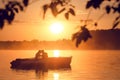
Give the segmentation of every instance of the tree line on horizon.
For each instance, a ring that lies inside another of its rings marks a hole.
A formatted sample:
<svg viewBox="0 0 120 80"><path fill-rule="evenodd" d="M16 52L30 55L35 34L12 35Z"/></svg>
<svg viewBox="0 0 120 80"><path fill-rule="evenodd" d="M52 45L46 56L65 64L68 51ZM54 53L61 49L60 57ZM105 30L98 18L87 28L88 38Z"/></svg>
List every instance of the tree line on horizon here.
<svg viewBox="0 0 120 80"><path fill-rule="evenodd" d="M117 36L120 36L120 29L116 29L112 30L111 29L109 30L103 30L91 31L89 32L93 35L93 39L91 39L85 43L82 42L81 44L82 45L77 48L75 47L74 42L73 42L70 40L66 39L54 41L41 41L37 40L27 41L0 41L0 49L14 49L12 50L17 49L19 50L24 49L22 50L27 49L38 49L36 50L41 49L49 49L51 50L56 49L60 49L64 50L65 48L65 50L70 49L72 50L77 49L117 49L117 50L119 49L120 51L120 45L119 40L120 42L120 37Z"/></svg>

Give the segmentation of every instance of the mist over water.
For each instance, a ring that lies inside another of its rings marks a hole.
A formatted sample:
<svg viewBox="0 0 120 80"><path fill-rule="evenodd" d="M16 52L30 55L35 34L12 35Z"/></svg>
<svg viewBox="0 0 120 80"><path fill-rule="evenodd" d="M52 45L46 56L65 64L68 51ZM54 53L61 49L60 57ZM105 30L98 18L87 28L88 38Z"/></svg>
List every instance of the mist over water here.
<svg viewBox="0 0 120 80"><path fill-rule="evenodd" d="M34 57L34 56L37 51L38 50L0 50L0 80L120 80L120 50L86 50L88 51L80 50L60 50L60 56L72 56L71 69L67 69L53 70L48 70L48 72L44 72L40 70L14 70L10 68L10 63L11 61L16 59L17 58L29 58ZM48 54L49 57L52 57L53 55L53 50L45 50Z"/></svg>

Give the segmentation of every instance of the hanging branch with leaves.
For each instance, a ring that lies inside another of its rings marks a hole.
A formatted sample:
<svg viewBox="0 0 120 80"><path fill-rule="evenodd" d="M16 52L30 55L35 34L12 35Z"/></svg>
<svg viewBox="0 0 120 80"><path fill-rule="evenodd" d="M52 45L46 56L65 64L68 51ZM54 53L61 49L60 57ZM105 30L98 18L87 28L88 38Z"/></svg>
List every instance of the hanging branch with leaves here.
<svg viewBox="0 0 120 80"><path fill-rule="evenodd" d="M30 0L23 0L23 2L21 3L17 1L8 1L8 2L5 6L4 8L0 8L0 29L3 29L5 21L7 21L9 25L10 24L11 24L15 17L16 13L20 13L19 12L24 10L24 8L28 6L28 1Z"/></svg>
<svg viewBox="0 0 120 80"><path fill-rule="evenodd" d="M53 2L52 0L50 4L47 4L43 5L43 12L44 10L43 17L44 20L46 12L48 9L51 9L51 11L54 17L58 17L56 16L59 15L61 13L65 12L65 14L64 15L67 20L69 19L69 14L73 14L71 15L75 16L75 11L74 10L75 6L69 3L71 2L68 0L53 0ZM58 6L60 6L62 9L59 10Z"/></svg>
<svg viewBox="0 0 120 80"><path fill-rule="evenodd" d="M86 9L90 9L90 8L95 9L100 9L101 5L105 2L110 2L110 4L107 4L106 4L104 9L105 9L106 12L102 14L94 24L94 26L97 26L98 25L98 21L103 17L104 17L105 14L110 14L111 13L118 14L117 18L116 16L115 19L113 22L112 30L113 29L115 29L120 23L120 0L113 0L115 1L111 0L88 0L87 4L86 5ZM73 34L72 39L72 40L76 40L76 47L80 46L79 45L82 41L86 41L90 38L92 38L92 37L89 31L89 30L85 27L89 25L87 23L89 19L88 17L90 16L90 12L92 11L91 9L89 13L87 19L88 20L84 20L85 22L86 23L82 26L80 26L80 30L77 32ZM111 5L112 2L114 4L112 5Z"/></svg>

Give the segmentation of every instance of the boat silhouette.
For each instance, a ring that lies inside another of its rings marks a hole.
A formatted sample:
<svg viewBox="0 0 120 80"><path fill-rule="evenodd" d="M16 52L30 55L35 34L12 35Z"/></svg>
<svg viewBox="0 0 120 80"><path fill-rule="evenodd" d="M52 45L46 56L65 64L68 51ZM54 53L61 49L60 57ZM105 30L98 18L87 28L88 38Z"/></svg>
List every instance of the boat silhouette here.
<svg viewBox="0 0 120 80"><path fill-rule="evenodd" d="M42 59L28 58L23 59L21 58L22 59L19 58L10 62L12 70L13 69L23 69L27 70L32 69L45 69L43 70L51 69L55 69L66 68L70 68L71 61L72 57L49 57L46 59Z"/></svg>

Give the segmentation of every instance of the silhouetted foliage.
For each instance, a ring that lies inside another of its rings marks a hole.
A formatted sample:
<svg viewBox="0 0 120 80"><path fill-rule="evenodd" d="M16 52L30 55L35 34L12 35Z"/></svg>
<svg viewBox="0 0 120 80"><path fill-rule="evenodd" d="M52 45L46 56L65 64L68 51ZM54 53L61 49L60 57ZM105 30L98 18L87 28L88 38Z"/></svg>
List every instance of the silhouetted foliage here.
<svg viewBox="0 0 120 80"><path fill-rule="evenodd" d="M119 14L116 18L113 24L112 29L116 28L119 24L120 20L120 16L119 18L120 14L120 0L113 0L115 1L111 0L90 0L87 2L86 9L88 9L92 7L94 9L98 9L99 8L100 10L100 5L101 7L102 3L106 2L110 2L109 3L105 5L104 3L105 7L106 14L110 14L112 11L114 14L117 13ZM112 4L112 5L111 6L111 4Z"/></svg>
<svg viewBox="0 0 120 80"><path fill-rule="evenodd" d="M3 7L5 8L1 8L0 11L0 29L3 29L5 21L7 21L9 25L10 24L11 24L15 17L16 13L19 13L19 11L23 11L24 9L24 7L26 7L28 4L28 0L23 0L23 3L21 3L17 1L8 1L8 3ZM23 5L24 3L24 6Z"/></svg>
<svg viewBox="0 0 120 80"><path fill-rule="evenodd" d="M28 4L29 0L23 0L23 3L25 7L29 5Z"/></svg>
<svg viewBox="0 0 120 80"><path fill-rule="evenodd" d="M65 13L65 18L68 19L69 19L69 13L67 13L69 12Z"/></svg>
<svg viewBox="0 0 120 80"><path fill-rule="evenodd" d="M118 14L118 16L115 16L115 20L113 22L113 26L110 28L115 29L120 23L120 0L88 0L85 7L86 9L90 9L90 11L93 11L89 8L96 9L94 10L99 9L103 9L105 10L105 14L111 14L109 13ZM16 14L17 13L19 13L19 11L23 11L25 7L27 7L29 4L29 0L22 0L22 2L19 2L19 0L14 0L10 1L8 0L8 2L9 3L5 4L5 8L0 9L0 29L3 29L5 21L7 21L10 25L12 21L13 21ZM50 0L52 1L48 4L44 4L42 8L43 10L43 20L45 17L46 13L48 9L50 9L52 14L53 14L54 17L56 17L63 12L65 17L68 21L71 13L72 16L75 16L75 12L74 10L75 6L71 4L71 0ZM78 46L81 42L83 39L83 41L87 41L89 37L90 39L91 37L91 36L88 29L85 27L89 25L87 23L89 20L88 16L89 18L90 13L89 12L87 19L85 20L81 20L85 22L85 23L81 28L81 30L77 32L73 35L73 39L76 40L76 44L77 48ZM101 7L104 2L107 2L107 4L103 4L106 6L103 8L101 8ZM94 26L97 26L99 20L94 23ZM102 16L103 17L104 14L103 13L101 17L100 15L100 20ZM3 0L3 4L4 2L4 0Z"/></svg>
<svg viewBox="0 0 120 80"><path fill-rule="evenodd" d="M45 17L46 12L49 7L48 3L47 5L46 3L43 7L43 12L44 10L43 17L44 19Z"/></svg>
<svg viewBox="0 0 120 80"><path fill-rule="evenodd" d="M71 14L75 16L75 13L73 9L71 8L70 7L69 11Z"/></svg>
<svg viewBox="0 0 120 80"><path fill-rule="evenodd" d="M54 17L58 17L56 16L63 12L66 11L65 14L64 14L66 19L69 19L69 13L73 15L74 17L75 15L74 7L75 8L72 4L69 4L70 1L68 0L53 0L53 2L52 0L50 4L47 4L43 5L43 10L44 12L43 17L44 20L46 12L47 11L49 7L50 8L52 13ZM60 5L62 9L60 9L56 6L59 6ZM69 9L68 10L68 8L69 8Z"/></svg>
<svg viewBox="0 0 120 80"><path fill-rule="evenodd" d="M116 1L110 0L88 0L87 4L86 5L86 9L91 9L89 8L98 9L102 9L100 8L103 3L105 2L109 2L110 3L106 4L104 10L105 8L106 14L109 14L113 11L114 14L117 13L119 14L114 21L112 28L113 29L114 29L119 25L120 21L120 0L114 0ZM64 6L64 5L68 7L68 5L70 2L71 1L67 2L65 1L67 0L56 0L51 2L51 6L55 6L54 7L50 7L53 15L56 17L57 15L64 11L66 11L64 15L67 20L69 19L69 14L73 14L71 15L75 16L74 7L73 5L72 8L66 9ZM88 17L87 20L84 20L85 22L85 24L81 27L81 31L79 31L75 33L74 33L72 38L74 39L72 40L76 40L76 47L79 47L77 46L81 43L82 39L83 41L87 41L89 37L90 39L91 37L91 36L88 29L85 27L89 25L87 24L86 24L88 21ZM58 12L57 5L59 5L60 3L62 8L63 6L63 9ZM98 25L98 21L94 23L94 26L97 26ZM113 5L110 4L113 3ZM70 3L69 7L71 5ZM103 16L104 15L100 16L103 17ZM44 12L46 11L45 9Z"/></svg>
<svg viewBox="0 0 120 80"><path fill-rule="evenodd" d="M108 6L107 4L106 9L107 14L109 14L111 10L111 9L109 5Z"/></svg>
<svg viewBox="0 0 120 80"><path fill-rule="evenodd" d="M102 4L102 3L106 2L110 2L109 3L105 5L105 8L106 14L110 14L112 11L115 15L115 13L119 14L117 17L115 16L116 17L113 23L112 29L114 29L119 25L120 21L120 0L113 0L115 1L111 0L89 0L86 5L86 9L91 9L89 8L98 9L102 9L100 8ZM81 43L82 39L86 38L84 39L86 40L89 38L87 36L89 35L84 35L87 37L81 37L83 36L79 34L81 34L80 31L76 33L73 35L73 38L77 39L76 40L76 46L79 47L77 46ZM95 21L94 26L97 26L98 24L98 22L96 22ZM87 26L86 22L88 21L86 20L85 19L85 24L83 24ZM89 33L90 37L91 39L91 36ZM103 16L104 15L100 16L103 17ZM110 4L113 3L112 5Z"/></svg>
<svg viewBox="0 0 120 80"><path fill-rule="evenodd" d="M89 0L86 5L86 9L90 8L91 7L96 8L94 9L100 8L100 6L104 0Z"/></svg>
<svg viewBox="0 0 120 80"><path fill-rule="evenodd" d="M115 23L114 24L112 29L114 29L120 22L120 21Z"/></svg>
<svg viewBox="0 0 120 80"><path fill-rule="evenodd" d="M76 47L80 46L79 45L82 41L86 42L89 38L93 38L92 37L89 31L86 27L86 25L83 26L82 25L80 31L77 32L73 34L72 39L72 40L76 40Z"/></svg>

